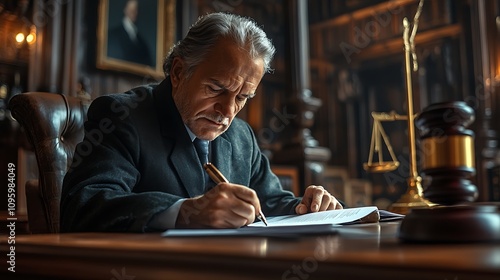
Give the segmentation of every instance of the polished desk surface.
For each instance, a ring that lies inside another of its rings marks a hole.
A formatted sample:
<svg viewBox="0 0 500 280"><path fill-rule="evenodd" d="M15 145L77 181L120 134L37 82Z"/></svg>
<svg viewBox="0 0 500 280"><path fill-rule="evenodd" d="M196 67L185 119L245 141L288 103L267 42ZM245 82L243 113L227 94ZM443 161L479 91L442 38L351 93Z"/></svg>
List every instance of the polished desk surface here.
<svg viewBox="0 0 500 280"><path fill-rule="evenodd" d="M404 279L464 280L469 279L500 279L500 243L445 244L406 244L397 240L398 222L342 226L336 235L309 236L296 239L253 237L239 237L221 238L217 237L163 238L158 234L73 233L69 234L21 235L16 237L16 273L8 272L3 261L0 279L208 279ZM8 247L4 237L1 247L4 257Z"/></svg>

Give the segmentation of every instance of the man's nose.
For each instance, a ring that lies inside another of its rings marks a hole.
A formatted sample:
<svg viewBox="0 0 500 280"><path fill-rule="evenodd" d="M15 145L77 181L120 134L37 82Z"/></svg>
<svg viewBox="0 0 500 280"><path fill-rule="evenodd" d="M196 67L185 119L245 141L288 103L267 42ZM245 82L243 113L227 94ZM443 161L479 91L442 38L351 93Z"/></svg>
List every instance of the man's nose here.
<svg viewBox="0 0 500 280"><path fill-rule="evenodd" d="M225 97L220 99L219 99L217 103L215 105L215 110L219 112L221 114L226 117L229 117L233 115L235 110L235 105L236 107L235 101L233 97Z"/></svg>

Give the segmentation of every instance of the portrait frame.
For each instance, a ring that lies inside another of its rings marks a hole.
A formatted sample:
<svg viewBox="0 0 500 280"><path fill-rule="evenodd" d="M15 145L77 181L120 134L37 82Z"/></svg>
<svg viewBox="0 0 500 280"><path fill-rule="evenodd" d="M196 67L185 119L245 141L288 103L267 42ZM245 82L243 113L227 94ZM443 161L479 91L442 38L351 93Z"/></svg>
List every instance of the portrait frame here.
<svg viewBox="0 0 500 280"><path fill-rule="evenodd" d="M105 70L111 70L158 78L164 77L163 66L163 60L169 50L174 43L175 37L175 0L144 0L138 1L139 5L138 20L137 29L146 46L145 52L149 52L147 63L140 61L139 57L144 57L144 52L133 52L138 56L130 58L123 55L124 52L116 49L116 46L126 46L127 44L121 44L113 43L116 35L121 33L115 31L121 24L123 20L124 6L127 0L100 0L99 5L99 12L97 36L97 68ZM140 31L145 31L143 36Z"/></svg>

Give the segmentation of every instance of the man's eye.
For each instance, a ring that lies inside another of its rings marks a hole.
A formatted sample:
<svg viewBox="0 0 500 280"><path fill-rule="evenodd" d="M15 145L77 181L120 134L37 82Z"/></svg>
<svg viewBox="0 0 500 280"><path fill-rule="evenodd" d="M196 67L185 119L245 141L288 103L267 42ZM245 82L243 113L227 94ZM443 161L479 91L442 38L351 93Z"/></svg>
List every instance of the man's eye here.
<svg viewBox="0 0 500 280"><path fill-rule="evenodd" d="M244 101L248 99L248 96L244 95L239 95L235 98L239 101Z"/></svg>
<svg viewBox="0 0 500 280"><path fill-rule="evenodd" d="M252 98L256 95L252 94L242 94L244 95L239 95L236 97L238 101L244 101Z"/></svg>
<svg viewBox="0 0 500 280"><path fill-rule="evenodd" d="M213 92L214 93L219 93L223 91L225 89L218 87L216 87L208 86L209 91Z"/></svg>

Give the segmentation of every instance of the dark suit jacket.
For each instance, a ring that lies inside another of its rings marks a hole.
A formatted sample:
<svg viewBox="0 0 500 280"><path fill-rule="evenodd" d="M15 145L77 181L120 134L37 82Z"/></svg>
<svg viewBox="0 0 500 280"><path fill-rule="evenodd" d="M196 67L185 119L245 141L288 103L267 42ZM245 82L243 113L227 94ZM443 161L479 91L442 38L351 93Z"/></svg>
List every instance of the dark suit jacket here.
<svg viewBox="0 0 500 280"><path fill-rule="evenodd" d="M202 193L200 188L203 184L203 170L193 145L171 96L171 84L169 78L160 84L139 87L122 94L108 95L95 99L88 110L88 120L85 125L86 132L84 140L76 147L73 164L65 177L61 201L61 231L124 231L141 232L155 230L148 227L148 223L154 215L168 208L181 198L193 197ZM236 118L227 131L212 142L212 161L231 182L251 187L256 191L261 202L263 212L269 216L295 213L294 209L300 200L281 188L278 178L271 172L268 159L261 153L251 128L246 122ZM193 211L204 211L201 206Z"/></svg>

